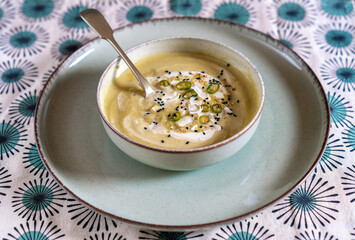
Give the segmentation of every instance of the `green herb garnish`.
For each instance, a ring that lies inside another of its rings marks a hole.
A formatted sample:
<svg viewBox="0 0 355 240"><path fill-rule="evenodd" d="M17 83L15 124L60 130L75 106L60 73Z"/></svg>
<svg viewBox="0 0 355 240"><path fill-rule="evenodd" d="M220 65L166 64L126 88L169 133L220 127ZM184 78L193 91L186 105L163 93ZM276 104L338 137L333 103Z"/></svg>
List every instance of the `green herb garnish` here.
<svg viewBox="0 0 355 240"><path fill-rule="evenodd" d="M217 113L221 113L223 109L221 105L219 104L214 104L211 108L212 112Z"/></svg>
<svg viewBox="0 0 355 240"><path fill-rule="evenodd" d="M166 80L161 80L159 83L161 87L166 87L170 86L170 82Z"/></svg>
<svg viewBox="0 0 355 240"><path fill-rule="evenodd" d="M203 115L199 117L199 121L201 124L205 124L209 122L209 117L207 115Z"/></svg>
<svg viewBox="0 0 355 240"><path fill-rule="evenodd" d="M183 93L183 98L186 99L190 99L192 97L196 97L199 95L192 89L189 90Z"/></svg>
<svg viewBox="0 0 355 240"><path fill-rule="evenodd" d="M209 106L206 104L202 104L204 105L201 105L202 112L208 112L209 110Z"/></svg>
<svg viewBox="0 0 355 240"><path fill-rule="evenodd" d="M174 122L179 121L181 119L181 115L180 112L176 112L172 114L171 113L170 119Z"/></svg>
<svg viewBox="0 0 355 240"><path fill-rule="evenodd" d="M212 94L216 93L219 89L219 84L217 83L210 83L212 84L208 84L210 85L208 86L206 91L208 92L206 93Z"/></svg>
<svg viewBox="0 0 355 240"><path fill-rule="evenodd" d="M177 84L176 85L176 89L181 90L186 90L190 89L192 85L191 82L187 81L182 81Z"/></svg>

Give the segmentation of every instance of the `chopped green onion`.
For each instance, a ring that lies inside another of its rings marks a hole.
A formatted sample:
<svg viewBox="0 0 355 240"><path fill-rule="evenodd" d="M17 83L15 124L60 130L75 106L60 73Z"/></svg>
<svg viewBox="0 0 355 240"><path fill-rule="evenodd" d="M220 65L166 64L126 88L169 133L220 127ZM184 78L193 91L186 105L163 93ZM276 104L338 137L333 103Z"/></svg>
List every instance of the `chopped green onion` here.
<svg viewBox="0 0 355 240"><path fill-rule="evenodd" d="M192 85L191 82L187 81L182 81L177 84L176 85L176 89L181 90L186 90L190 89Z"/></svg>
<svg viewBox="0 0 355 240"><path fill-rule="evenodd" d="M203 115L199 117L199 121L201 124L205 124L209 122L209 117L207 115Z"/></svg>
<svg viewBox="0 0 355 240"><path fill-rule="evenodd" d="M204 105L201 105L202 112L208 112L209 110L209 106L206 104L202 104Z"/></svg>
<svg viewBox="0 0 355 240"><path fill-rule="evenodd" d="M180 112L176 112L172 114L171 113L170 119L174 122L179 121L181 119L181 115Z"/></svg>
<svg viewBox="0 0 355 240"><path fill-rule="evenodd" d="M192 89L189 90L183 93L183 98L186 99L190 99L192 97L196 97L199 95Z"/></svg>
<svg viewBox="0 0 355 240"><path fill-rule="evenodd" d="M166 87L170 86L170 82L166 80L161 80L159 83L161 87Z"/></svg>
<svg viewBox="0 0 355 240"><path fill-rule="evenodd" d="M208 84L210 85L208 86L206 91L208 92L206 93L212 94L216 93L219 89L219 84L217 83L210 83L212 84Z"/></svg>
<svg viewBox="0 0 355 240"><path fill-rule="evenodd" d="M217 113L221 113L223 109L221 105L219 104L214 104L211 108L212 112Z"/></svg>

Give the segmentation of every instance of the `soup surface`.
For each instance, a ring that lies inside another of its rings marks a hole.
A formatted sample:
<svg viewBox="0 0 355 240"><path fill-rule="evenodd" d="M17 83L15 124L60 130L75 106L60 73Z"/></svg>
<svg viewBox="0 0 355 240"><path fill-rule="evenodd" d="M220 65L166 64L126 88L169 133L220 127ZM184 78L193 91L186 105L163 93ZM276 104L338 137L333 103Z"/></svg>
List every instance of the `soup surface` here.
<svg viewBox="0 0 355 240"><path fill-rule="evenodd" d="M258 111L259 96L256 84L252 81L251 76L241 72L238 67L221 60L202 54L183 52L159 53L143 59L135 63L137 67L148 80L156 91L149 98L144 98L144 92L138 84L136 79L129 69L126 70L112 81L104 86L102 100L102 106L104 114L113 127L126 136L138 142L151 146L168 149L187 149L207 146L224 140L234 135L244 128L253 118Z"/></svg>

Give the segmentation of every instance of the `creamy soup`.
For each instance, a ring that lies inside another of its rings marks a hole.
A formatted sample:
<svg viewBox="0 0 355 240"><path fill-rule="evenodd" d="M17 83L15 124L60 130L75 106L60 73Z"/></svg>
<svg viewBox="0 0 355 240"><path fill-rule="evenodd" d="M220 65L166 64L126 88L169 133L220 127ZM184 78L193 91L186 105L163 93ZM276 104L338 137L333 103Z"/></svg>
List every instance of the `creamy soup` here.
<svg viewBox="0 0 355 240"><path fill-rule="evenodd" d="M168 149L186 149L202 147L222 141L234 135L244 128L253 118L258 111L259 96L257 88L250 76L243 73L235 66L223 61L203 54L178 52L162 53L145 58L135 63L137 67L157 91L146 99L136 79L129 69L123 72L103 89L102 109L104 114L113 127L126 136L138 142L156 147Z"/></svg>

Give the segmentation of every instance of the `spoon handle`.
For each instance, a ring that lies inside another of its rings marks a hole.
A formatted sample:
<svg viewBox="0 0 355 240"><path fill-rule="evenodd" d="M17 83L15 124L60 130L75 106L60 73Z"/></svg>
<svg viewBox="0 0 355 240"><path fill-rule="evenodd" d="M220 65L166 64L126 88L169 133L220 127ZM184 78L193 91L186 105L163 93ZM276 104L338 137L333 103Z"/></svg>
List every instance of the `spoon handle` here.
<svg viewBox="0 0 355 240"><path fill-rule="evenodd" d="M103 39L107 40L115 49L131 70L137 79L140 85L145 91L145 95L146 97L153 93L154 91L147 80L143 76L131 61L115 40L113 36L113 31L102 14L98 10L94 9L87 9L79 13L80 15L85 22Z"/></svg>

